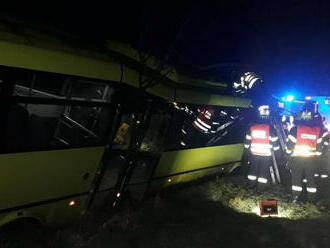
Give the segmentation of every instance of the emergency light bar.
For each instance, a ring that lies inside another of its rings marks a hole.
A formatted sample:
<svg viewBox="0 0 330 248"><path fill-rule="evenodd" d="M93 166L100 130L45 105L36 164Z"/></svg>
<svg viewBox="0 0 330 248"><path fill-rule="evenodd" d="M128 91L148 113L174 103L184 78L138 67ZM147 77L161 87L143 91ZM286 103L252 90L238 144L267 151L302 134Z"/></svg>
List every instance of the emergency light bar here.
<svg viewBox="0 0 330 248"><path fill-rule="evenodd" d="M286 96L285 100L288 102L290 102L294 100L296 98L292 95L287 95L289 96Z"/></svg>
<svg viewBox="0 0 330 248"><path fill-rule="evenodd" d="M261 200L259 203L260 212L260 216L265 216L278 215L278 211L277 200Z"/></svg>

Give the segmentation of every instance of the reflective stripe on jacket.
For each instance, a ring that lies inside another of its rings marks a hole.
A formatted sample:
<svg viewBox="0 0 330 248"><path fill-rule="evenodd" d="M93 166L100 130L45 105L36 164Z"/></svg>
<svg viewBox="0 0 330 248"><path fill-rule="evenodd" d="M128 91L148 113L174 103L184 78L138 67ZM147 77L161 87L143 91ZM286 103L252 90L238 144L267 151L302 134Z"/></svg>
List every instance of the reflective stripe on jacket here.
<svg viewBox="0 0 330 248"><path fill-rule="evenodd" d="M271 156L271 150L272 146L270 143L270 134L269 129L270 129L268 124L255 124L250 127L251 139L251 152L253 155L264 156Z"/></svg>
<svg viewBox="0 0 330 248"><path fill-rule="evenodd" d="M319 141L321 129L318 127L298 126L297 129L297 133L296 144L293 152L293 156L304 157L310 157L316 155L317 145L318 141Z"/></svg>
<svg viewBox="0 0 330 248"><path fill-rule="evenodd" d="M327 138L327 134L326 132L321 135L322 128L318 126L311 126L299 125L293 128L290 132L287 142L287 153L295 157L308 157L319 156L322 154L322 150Z"/></svg>
<svg viewBox="0 0 330 248"><path fill-rule="evenodd" d="M196 119L193 123L193 126L199 131L203 133L209 133L211 130L213 122L212 120L215 112L213 108L209 107L203 107Z"/></svg>

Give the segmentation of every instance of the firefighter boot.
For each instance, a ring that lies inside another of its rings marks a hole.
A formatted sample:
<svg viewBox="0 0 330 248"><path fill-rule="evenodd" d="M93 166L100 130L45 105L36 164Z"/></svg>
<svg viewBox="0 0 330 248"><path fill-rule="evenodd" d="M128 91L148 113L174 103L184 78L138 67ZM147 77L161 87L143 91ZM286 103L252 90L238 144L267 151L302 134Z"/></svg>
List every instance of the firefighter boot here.
<svg viewBox="0 0 330 248"><path fill-rule="evenodd" d="M316 203L316 193L307 193L307 202L312 203Z"/></svg>
<svg viewBox="0 0 330 248"><path fill-rule="evenodd" d="M247 188L250 190L255 190L256 188L256 184L255 184L248 182L247 184Z"/></svg>
<svg viewBox="0 0 330 248"><path fill-rule="evenodd" d="M247 188L251 190L254 190L256 187L256 182L251 180L247 180L246 185Z"/></svg>

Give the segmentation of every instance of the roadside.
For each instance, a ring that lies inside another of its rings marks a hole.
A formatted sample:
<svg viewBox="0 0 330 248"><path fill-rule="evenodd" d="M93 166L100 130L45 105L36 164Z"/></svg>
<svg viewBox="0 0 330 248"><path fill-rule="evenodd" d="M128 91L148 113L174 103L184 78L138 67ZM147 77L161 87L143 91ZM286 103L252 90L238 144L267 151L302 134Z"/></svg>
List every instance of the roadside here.
<svg viewBox="0 0 330 248"><path fill-rule="evenodd" d="M117 214L110 217L108 212L99 213L86 221L83 225L50 232L45 236L39 247L82 247L86 248L119 247L141 247L145 248L158 247L187 247L191 248L208 247L272 247L327 247L330 239L330 219L326 209L322 209L312 204L290 204L288 192L280 186L275 186L261 195L244 187L244 179L240 177L225 177L164 194L163 198L157 197L141 204L133 206L127 202L123 203L121 210ZM261 218L256 213L259 199L277 199L279 203L279 217Z"/></svg>

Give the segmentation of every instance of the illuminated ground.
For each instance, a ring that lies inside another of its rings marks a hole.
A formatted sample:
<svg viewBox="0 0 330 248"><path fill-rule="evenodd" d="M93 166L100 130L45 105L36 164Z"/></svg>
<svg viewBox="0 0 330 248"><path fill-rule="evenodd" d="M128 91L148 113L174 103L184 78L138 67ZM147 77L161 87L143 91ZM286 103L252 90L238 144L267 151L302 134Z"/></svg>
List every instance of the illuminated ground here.
<svg viewBox="0 0 330 248"><path fill-rule="evenodd" d="M253 213L259 215L260 211L259 210L258 204L260 200L274 199L278 200L278 210L279 214L278 217L282 218L286 218L294 220L305 219L309 218L310 219L322 218L327 216L327 201L323 199L320 208L316 205L307 203L302 199L301 203L292 204L291 201L290 189L281 185L273 185L264 192L262 193L258 193L253 190L248 189L246 186L246 181L240 177L231 177L209 183L207 195L209 199L220 202L224 205L237 211L243 213ZM321 202L321 200L316 202Z"/></svg>
<svg viewBox="0 0 330 248"><path fill-rule="evenodd" d="M292 204L288 202L288 197L285 190L281 187L277 187L261 195L245 189L243 181L238 177L215 180L175 192L168 193L162 198L158 198L153 201L149 201L138 207L133 207L126 204L120 213L110 218L105 214L87 222L79 232L77 228L66 229L48 234L39 247L84 247L88 248L109 247L141 247L145 248L154 247L271 247L329 247L330 237L330 219L326 208L320 209L314 205L308 204ZM279 200L279 210L281 215L292 218L259 218L254 212L259 199L268 199L274 198Z"/></svg>

